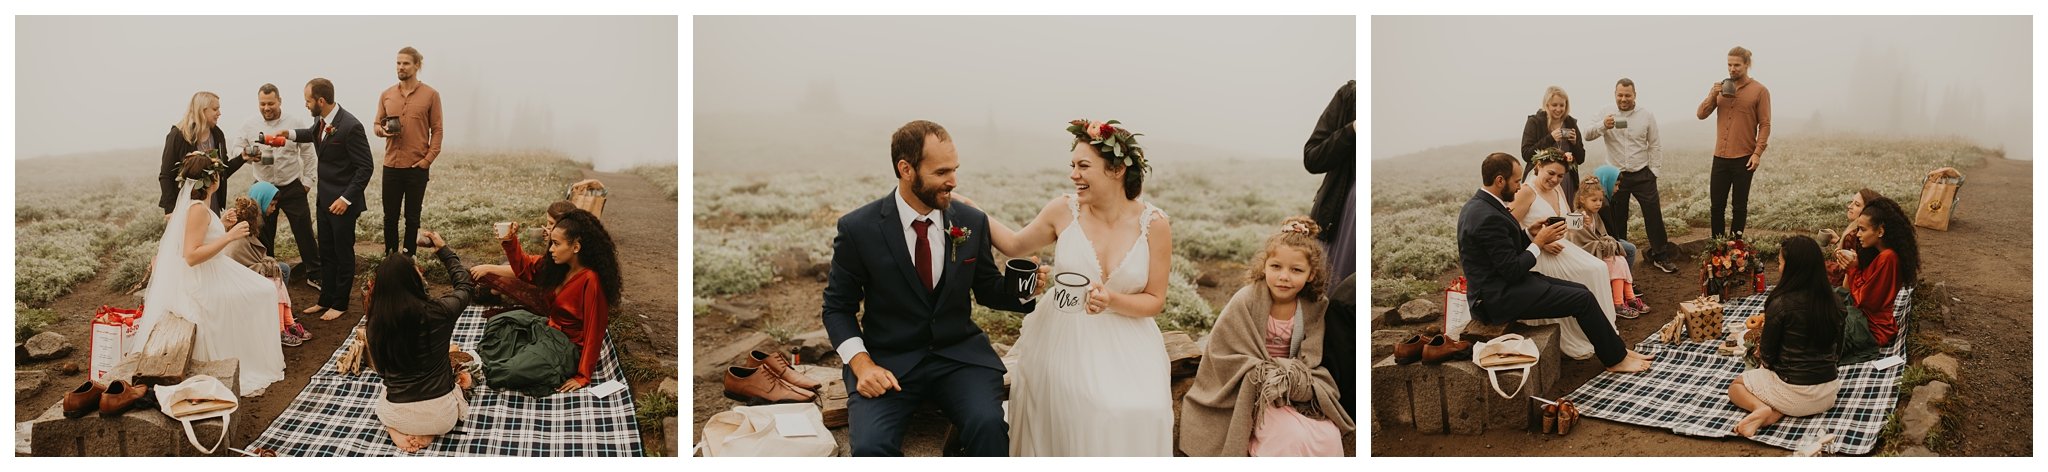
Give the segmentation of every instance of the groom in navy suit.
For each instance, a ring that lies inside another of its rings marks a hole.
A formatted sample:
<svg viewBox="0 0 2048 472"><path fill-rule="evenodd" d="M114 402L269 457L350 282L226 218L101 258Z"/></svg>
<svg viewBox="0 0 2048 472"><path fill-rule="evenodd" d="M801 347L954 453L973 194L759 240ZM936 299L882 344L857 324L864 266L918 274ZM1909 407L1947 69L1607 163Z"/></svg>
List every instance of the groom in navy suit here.
<svg viewBox="0 0 2048 472"><path fill-rule="evenodd" d="M970 300L998 310L1029 313L1036 303L1022 300L1004 288L988 237L986 214L968 205L951 205L959 159L947 132L935 123L919 120L906 124L892 135L891 156L899 185L889 195L854 210L838 220L828 284L823 296L822 320L845 366L852 453L856 456L899 456L906 423L911 413L927 400L939 406L957 428L963 453L972 456L1008 456L1009 436L1002 406L1004 368L986 336L970 318Z"/></svg>
<svg viewBox="0 0 2048 472"><path fill-rule="evenodd" d="M332 320L346 313L355 277L355 230L357 218L366 207L364 191L375 170L362 123L334 102L335 90L330 80L315 77L304 88L306 107L315 117L313 128L287 131L287 139L302 143L313 143L317 154L318 185L315 203L318 210L316 221L322 270L320 285L321 293L318 303L302 312L309 315L325 310L321 320Z"/></svg>
<svg viewBox="0 0 2048 472"><path fill-rule="evenodd" d="M1648 370L1651 357L1628 350L1587 286L1534 272L1539 252L1558 255L1566 224L1562 222L1522 229L1506 204L1512 202L1522 185L1514 179L1522 173L1520 161L1511 155L1496 152L1488 156L1481 165L1483 186L1462 208L1457 225L1457 239L1461 268L1469 284L1468 303L1473 318L1493 324L1518 320L1572 317L1594 346L1596 355L1608 371L1629 372Z"/></svg>

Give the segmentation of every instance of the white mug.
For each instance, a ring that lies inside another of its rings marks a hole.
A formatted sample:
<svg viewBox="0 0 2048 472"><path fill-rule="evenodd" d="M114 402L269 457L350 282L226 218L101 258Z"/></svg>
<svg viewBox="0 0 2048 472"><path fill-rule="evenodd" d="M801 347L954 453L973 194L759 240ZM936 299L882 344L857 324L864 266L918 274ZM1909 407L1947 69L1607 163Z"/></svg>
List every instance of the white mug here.
<svg viewBox="0 0 2048 472"><path fill-rule="evenodd" d="M1053 276L1053 285L1049 301L1053 303L1056 311L1067 314L1081 314L1086 313L1087 290L1090 284L1089 278L1083 274L1071 272L1061 272Z"/></svg>
<svg viewBox="0 0 2048 472"><path fill-rule="evenodd" d="M507 237L510 230L511 222L499 222L494 224L494 234L501 239Z"/></svg>
<svg viewBox="0 0 2048 472"><path fill-rule="evenodd" d="M1569 230L1578 230L1582 229L1585 218L1585 214L1578 212L1572 212L1567 214L1567 222Z"/></svg>

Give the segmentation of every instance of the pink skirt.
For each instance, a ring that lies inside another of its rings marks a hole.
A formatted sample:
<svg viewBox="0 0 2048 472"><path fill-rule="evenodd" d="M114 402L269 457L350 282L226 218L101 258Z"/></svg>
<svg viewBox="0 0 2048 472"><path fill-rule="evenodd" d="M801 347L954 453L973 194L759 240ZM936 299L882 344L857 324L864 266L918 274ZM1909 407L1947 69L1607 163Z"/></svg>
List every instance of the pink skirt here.
<svg viewBox="0 0 2048 472"><path fill-rule="evenodd" d="M1626 260L1623 256L1612 256L1605 259L1609 272L1610 280L1624 280L1633 283L1631 272Z"/></svg>
<svg viewBox="0 0 2048 472"><path fill-rule="evenodd" d="M1342 435L1332 421L1307 418L1290 406L1268 407L1259 418L1249 445L1249 455L1256 457L1343 457Z"/></svg>

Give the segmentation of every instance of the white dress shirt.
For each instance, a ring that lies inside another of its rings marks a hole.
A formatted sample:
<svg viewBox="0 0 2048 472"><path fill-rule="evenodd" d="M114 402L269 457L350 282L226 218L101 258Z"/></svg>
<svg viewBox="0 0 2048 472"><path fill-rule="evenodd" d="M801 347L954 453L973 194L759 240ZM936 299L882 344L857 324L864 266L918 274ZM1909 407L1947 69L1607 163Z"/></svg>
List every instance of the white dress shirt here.
<svg viewBox="0 0 2048 472"><path fill-rule="evenodd" d="M893 192L899 216L899 224L906 239L906 247L913 251L922 250L927 251L931 267L931 279L935 285L942 275L945 264L940 262L944 256L944 222L941 210L933 209L921 215L904 199L900 189ZM856 355L867 352L862 338L856 336L842 342L836 350L844 362L850 362ZM927 246L919 249L916 243L917 235L911 224L921 218L932 222L926 229Z"/></svg>
<svg viewBox="0 0 2048 472"><path fill-rule="evenodd" d="M297 182L303 182L309 187L317 186L316 157L311 143L288 142L285 146L275 150L274 165L262 165L260 161L248 163L255 166L256 179L281 187ZM278 134L283 131L310 126L305 120L292 118L281 114L277 120L263 120L260 115L247 121L239 130L236 143L254 142L259 134ZM243 151L239 145L231 153L231 157L241 157Z"/></svg>
<svg viewBox="0 0 2048 472"><path fill-rule="evenodd" d="M1655 176L1661 164L1661 146L1656 119L1651 112L1638 106L1631 110L1624 112L1610 106L1594 117L1600 117L1585 132L1587 141L1606 137L1603 141L1607 149L1607 163L1627 172L1634 172L1649 168ZM1609 114L1627 122L1628 128L1605 129L1604 119Z"/></svg>

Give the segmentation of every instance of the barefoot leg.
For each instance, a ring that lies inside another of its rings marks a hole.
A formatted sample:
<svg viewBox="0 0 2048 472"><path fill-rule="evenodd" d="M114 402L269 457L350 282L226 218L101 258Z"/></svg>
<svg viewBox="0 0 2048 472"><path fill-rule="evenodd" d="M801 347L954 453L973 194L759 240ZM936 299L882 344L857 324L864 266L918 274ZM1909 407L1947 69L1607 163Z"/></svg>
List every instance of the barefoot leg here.
<svg viewBox="0 0 2048 472"><path fill-rule="evenodd" d="M1763 427L1782 419L1782 415L1777 413L1767 405L1761 405L1758 409L1752 412L1737 423L1734 432L1745 437L1753 437Z"/></svg>
<svg viewBox="0 0 2048 472"><path fill-rule="evenodd" d="M394 445L403 452L408 453L415 453L429 445L436 436L415 436L402 433L392 428L387 427L387 432L391 435Z"/></svg>
<svg viewBox="0 0 2048 472"><path fill-rule="evenodd" d="M1640 372L1649 370L1652 363L1648 360L1626 355L1622 361L1612 366L1607 367L1605 371L1619 373Z"/></svg>

